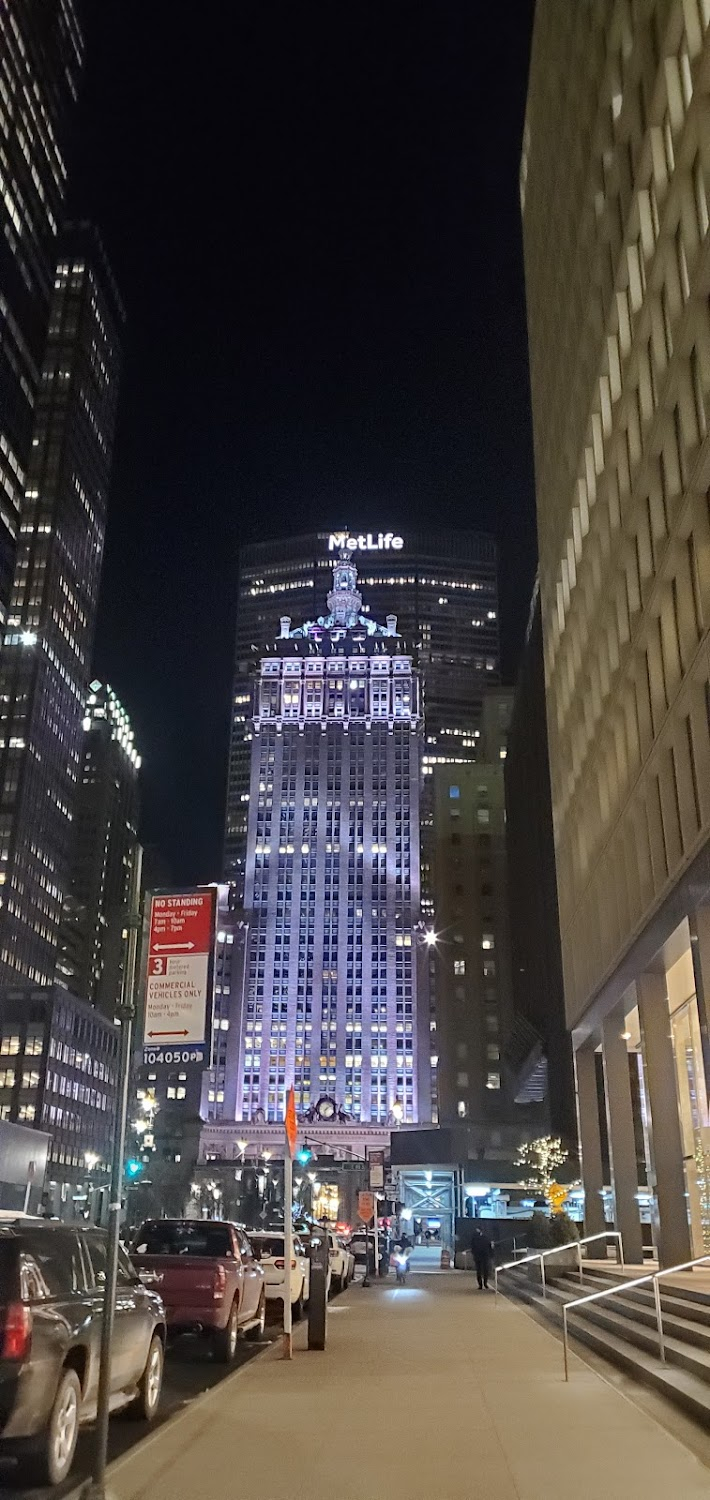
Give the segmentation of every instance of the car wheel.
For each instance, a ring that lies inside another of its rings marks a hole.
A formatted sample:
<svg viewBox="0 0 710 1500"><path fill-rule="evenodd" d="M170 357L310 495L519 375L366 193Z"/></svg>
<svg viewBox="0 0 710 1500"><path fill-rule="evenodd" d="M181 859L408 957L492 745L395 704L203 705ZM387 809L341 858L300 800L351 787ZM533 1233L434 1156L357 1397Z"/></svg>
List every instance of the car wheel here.
<svg viewBox="0 0 710 1500"><path fill-rule="evenodd" d="M342 1289L342 1277L340 1276L333 1275L331 1279L331 1293L339 1293Z"/></svg>
<svg viewBox="0 0 710 1500"><path fill-rule="evenodd" d="M156 1333L152 1338L144 1371L138 1384L138 1395L129 1408L130 1414L150 1423L155 1417L159 1404L162 1384L164 1360L164 1350L160 1335Z"/></svg>
<svg viewBox="0 0 710 1500"><path fill-rule="evenodd" d="M231 1307L227 1323L224 1329L216 1330L213 1337L213 1346L216 1359L221 1363L231 1364L236 1354L238 1335L238 1306L236 1298Z"/></svg>
<svg viewBox="0 0 710 1500"><path fill-rule="evenodd" d="M50 1416L46 1427L38 1439L40 1450L28 1455L22 1465L23 1473L31 1483L58 1485L65 1480L71 1469L78 1436L81 1399L81 1386L76 1372L71 1369L64 1369L61 1374Z"/></svg>
<svg viewBox="0 0 710 1500"><path fill-rule="evenodd" d="M304 1304L304 1297L305 1285L302 1284L299 1296L292 1304L292 1323L300 1322L303 1316Z"/></svg>
<svg viewBox="0 0 710 1500"><path fill-rule="evenodd" d="M265 1329L266 1315L266 1300L265 1291L262 1290L257 1316L257 1322L248 1329L245 1336L251 1341L257 1341L263 1338Z"/></svg>

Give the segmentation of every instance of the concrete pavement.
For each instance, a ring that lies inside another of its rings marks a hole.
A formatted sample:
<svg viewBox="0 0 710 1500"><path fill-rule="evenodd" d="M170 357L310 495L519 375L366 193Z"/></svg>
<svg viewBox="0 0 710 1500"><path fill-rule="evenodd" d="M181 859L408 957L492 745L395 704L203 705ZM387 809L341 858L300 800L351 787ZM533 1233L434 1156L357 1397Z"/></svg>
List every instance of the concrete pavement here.
<svg viewBox="0 0 710 1500"><path fill-rule="evenodd" d="M108 1477L115 1500L251 1500L526 1500L706 1500L710 1500L710 1471L655 1421L574 1355L569 1385L563 1381L561 1344L516 1305L477 1290L470 1273L413 1276L404 1289L387 1282L364 1290L358 1283L330 1310L327 1351L307 1353L301 1328L293 1363L259 1359L226 1381L115 1464Z"/></svg>

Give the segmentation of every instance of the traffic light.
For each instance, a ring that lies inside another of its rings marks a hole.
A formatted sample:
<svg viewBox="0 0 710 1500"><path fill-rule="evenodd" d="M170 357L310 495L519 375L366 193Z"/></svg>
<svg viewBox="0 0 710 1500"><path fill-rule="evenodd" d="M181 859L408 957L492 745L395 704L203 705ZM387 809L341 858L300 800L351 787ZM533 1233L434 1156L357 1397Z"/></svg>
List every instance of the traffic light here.
<svg viewBox="0 0 710 1500"><path fill-rule="evenodd" d="M126 1163L125 1169L127 1178L130 1180L136 1180L143 1170L144 1165L142 1161L137 1159L129 1159Z"/></svg>
<svg viewBox="0 0 710 1500"><path fill-rule="evenodd" d="M313 1157L313 1151L305 1145L297 1153L296 1159L300 1164L305 1166Z"/></svg>

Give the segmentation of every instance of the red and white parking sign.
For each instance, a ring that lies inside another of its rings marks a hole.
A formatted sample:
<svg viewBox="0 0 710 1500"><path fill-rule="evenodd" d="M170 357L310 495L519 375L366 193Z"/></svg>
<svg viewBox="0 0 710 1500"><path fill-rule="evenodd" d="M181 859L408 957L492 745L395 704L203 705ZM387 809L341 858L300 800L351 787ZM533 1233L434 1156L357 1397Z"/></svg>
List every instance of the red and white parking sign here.
<svg viewBox="0 0 710 1500"><path fill-rule="evenodd" d="M216 889L209 888L190 892L153 895L151 905L145 996L144 1056L147 1061L199 1060L203 1056L206 1043L208 997L210 978L210 963L215 941ZM182 1051L191 1054L186 1058L172 1055ZM165 1048L171 1055L165 1057Z"/></svg>

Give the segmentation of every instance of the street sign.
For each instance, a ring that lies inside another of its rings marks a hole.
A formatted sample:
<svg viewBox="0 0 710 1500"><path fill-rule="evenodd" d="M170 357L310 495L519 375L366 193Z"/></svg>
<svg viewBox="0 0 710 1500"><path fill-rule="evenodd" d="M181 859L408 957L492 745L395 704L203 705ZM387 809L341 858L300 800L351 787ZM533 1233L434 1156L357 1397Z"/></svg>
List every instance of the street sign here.
<svg viewBox="0 0 710 1500"><path fill-rule="evenodd" d="M145 996L143 1048L145 1062L178 1060L177 1053L188 1053L191 1061L203 1061L207 1045L207 1016L211 958L215 940L216 888L206 888L189 892L153 895L151 903Z"/></svg>
<svg viewBox="0 0 710 1500"><path fill-rule="evenodd" d="M291 1158L294 1156L297 1139L297 1121L296 1117L294 1089L291 1087L288 1092L285 1119L285 1132Z"/></svg>
<svg viewBox="0 0 710 1500"><path fill-rule="evenodd" d="M370 1188L375 1189L381 1189L384 1187L385 1175L385 1154L384 1150L371 1150L368 1157L369 1163L369 1180Z"/></svg>
<svg viewBox="0 0 710 1500"><path fill-rule="evenodd" d="M368 1191L360 1191L358 1194L358 1217L366 1224L372 1220L375 1209L375 1198L373 1193Z"/></svg>

